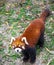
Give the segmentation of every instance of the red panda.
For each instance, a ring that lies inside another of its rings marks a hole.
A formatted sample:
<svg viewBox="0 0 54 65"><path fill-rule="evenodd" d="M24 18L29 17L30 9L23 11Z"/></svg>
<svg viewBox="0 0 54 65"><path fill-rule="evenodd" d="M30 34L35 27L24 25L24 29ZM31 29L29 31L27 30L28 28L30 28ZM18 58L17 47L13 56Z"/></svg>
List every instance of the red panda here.
<svg viewBox="0 0 54 65"><path fill-rule="evenodd" d="M46 19L51 13L47 7L42 13L40 16L41 17L32 21L31 22L22 34L22 35L14 39L14 37L11 41L11 46L16 50L14 51L21 52L21 50L24 56L23 61L25 61L25 62L29 60L31 62L29 63L34 63L36 58L36 47L35 49L36 44L39 44L40 47L42 47L44 42L44 35L45 25L45 21Z"/></svg>

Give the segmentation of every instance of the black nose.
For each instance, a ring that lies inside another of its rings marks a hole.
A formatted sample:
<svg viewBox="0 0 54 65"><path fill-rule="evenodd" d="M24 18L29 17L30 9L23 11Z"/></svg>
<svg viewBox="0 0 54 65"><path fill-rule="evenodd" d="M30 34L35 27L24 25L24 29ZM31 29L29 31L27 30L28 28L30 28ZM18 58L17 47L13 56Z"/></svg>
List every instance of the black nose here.
<svg viewBox="0 0 54 65"><path fill-rule="evenodd" d="M19 50L16 51L19 52Z"/></svg>

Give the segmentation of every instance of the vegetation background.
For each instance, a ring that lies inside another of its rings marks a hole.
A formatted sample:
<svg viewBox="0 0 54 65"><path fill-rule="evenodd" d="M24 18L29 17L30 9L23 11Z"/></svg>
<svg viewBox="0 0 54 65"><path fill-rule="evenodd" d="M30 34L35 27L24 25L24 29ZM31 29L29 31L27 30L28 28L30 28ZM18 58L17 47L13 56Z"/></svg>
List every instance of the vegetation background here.
<svg viewBox="0 0 54 65"><path fill-rule="evenodd" d="M15 36L13 37L18 37L19 35L23 33L23 32L30 22L32 20L39 17L40 14L43 9L47 6L49 6L50 9L53 13L54 11L54 0L0 0L0 65L32 65L29 63L22 63L21 56L22 55L17 53L12 49L11 48L9 45L11 38L11 37ZM46 20L45 27L45 33L44 38L45 36L45 40L44 49L43 47L42 51L39 49L37 49L37 59L35 63L33 64L36 65L54 65L54 14L52 15Z"/></svg>

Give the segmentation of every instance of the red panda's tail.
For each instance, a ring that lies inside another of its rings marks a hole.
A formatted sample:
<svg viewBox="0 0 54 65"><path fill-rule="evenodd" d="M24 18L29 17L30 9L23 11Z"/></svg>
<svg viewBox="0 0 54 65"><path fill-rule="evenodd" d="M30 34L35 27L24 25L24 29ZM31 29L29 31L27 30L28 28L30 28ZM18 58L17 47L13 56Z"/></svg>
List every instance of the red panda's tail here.
<svg viewBox="0 0 54 65"><path fill-rule="evenodd" d="M51 14L51 12L47 7L42 13L40 16L40 18L44 21L45 21L47 17Z"/></svg>

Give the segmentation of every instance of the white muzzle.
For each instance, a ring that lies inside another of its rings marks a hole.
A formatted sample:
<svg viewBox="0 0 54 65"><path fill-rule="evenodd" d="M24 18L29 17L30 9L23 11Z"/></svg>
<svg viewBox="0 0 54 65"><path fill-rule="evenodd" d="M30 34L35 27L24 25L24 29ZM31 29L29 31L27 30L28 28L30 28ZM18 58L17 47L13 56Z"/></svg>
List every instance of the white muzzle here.
<svg viewBox="0 0 54 65"><path fill-rule="evenodd" d="M21 48L15 48L15 51L20 53L22 50Z"/></svg>

